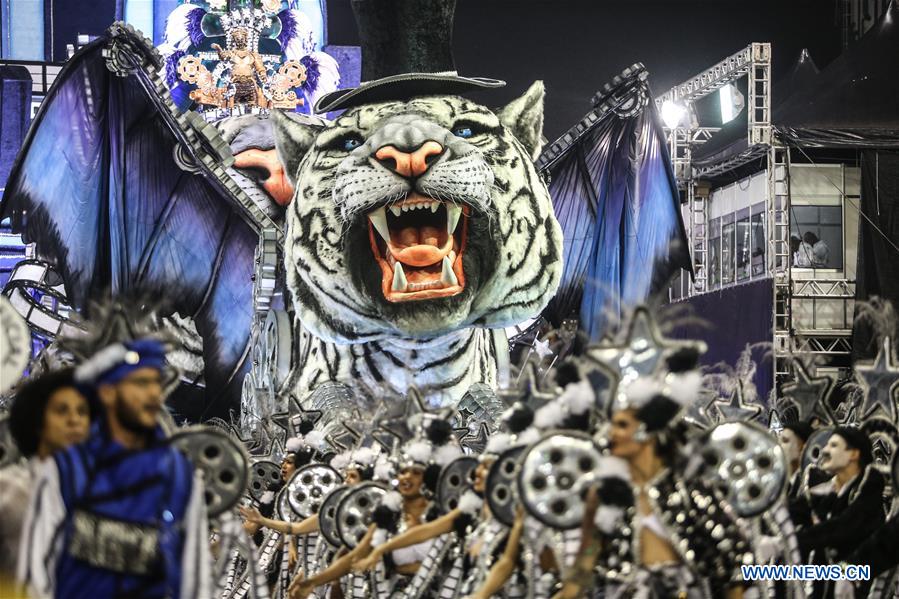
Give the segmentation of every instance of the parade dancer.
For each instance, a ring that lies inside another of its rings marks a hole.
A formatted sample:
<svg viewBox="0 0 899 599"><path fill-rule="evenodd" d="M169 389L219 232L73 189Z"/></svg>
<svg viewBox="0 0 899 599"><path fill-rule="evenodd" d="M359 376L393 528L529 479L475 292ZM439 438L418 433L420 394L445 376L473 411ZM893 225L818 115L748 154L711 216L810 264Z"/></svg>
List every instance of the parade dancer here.
<svg viewBox="0 0 899 599"><path fill-rule="evenodd" d="M171 599L205 597L210 593L209 539L202 480L185 456L168 444L159 422L163 407L162 371L165 366L165 346L158 340L145 338L114 343L102 349L76 370L76 380L92 385L103 411L87 442L58 453L42 468L25 522L18 573L33 598L96 599L128 597Z"/></svg>

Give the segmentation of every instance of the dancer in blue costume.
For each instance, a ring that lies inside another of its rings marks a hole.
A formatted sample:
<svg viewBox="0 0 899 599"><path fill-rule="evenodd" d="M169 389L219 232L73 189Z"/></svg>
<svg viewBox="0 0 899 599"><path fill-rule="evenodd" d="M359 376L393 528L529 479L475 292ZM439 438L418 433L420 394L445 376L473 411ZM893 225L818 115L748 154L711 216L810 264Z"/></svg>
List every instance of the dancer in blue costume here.
<svg viewBox="0 0 899 599"><path fill-rule="evenodd" d="M103 415L93 427L89 441L55 454L41 473L25 524L19 563L19 577L34 597L109 599L192 599L210 596L207 524L202 481L188 460L167 442L158 420L163 408L162 372L165 362L165 346L155 339L141 339L108 346L78 368L75 377L93 384Z"/></svg>

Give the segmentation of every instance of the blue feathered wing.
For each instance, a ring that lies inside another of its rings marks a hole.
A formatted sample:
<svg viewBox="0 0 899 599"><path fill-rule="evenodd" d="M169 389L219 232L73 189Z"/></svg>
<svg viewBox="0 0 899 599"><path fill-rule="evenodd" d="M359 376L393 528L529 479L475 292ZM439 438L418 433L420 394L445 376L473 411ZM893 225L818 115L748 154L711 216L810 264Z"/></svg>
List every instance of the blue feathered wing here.
<svg viewBox="0 0 899 599"><path fill-rule="evenodd" d="M609 316L616 320L625 309L641 303L665 287L673 274L680 268L691 269L679 203L679 197L663 133L646 82L646 70L635 64L594 97L594 109L579 123L557 141L549 145L538 159L537 168L546 176L556 215L562 227L564 242L564 267L560 289L543 314L556 325L565 318L578 317L581 327L596 341L605 333Z"/></svg>
<svg viewBox="0 0 899 599"><path fill-rule="evenodd" d="M201 399L171 406L181 415L193 420L215 416L227 417L229 408L238 408L242 380L245 373L253 312L252 278L258 234L204 162L200 154L214 155L222 149L203 145L211 143L170 109L161 77L155 77L162 61L140 37L123 27L117 33L95 40L66 64L42 104L8 180L0 212L27 241L35 242L38 255L56 264L74 308L84 309L88 301L111 292L115 297L148 297L164 301L164 315L175 313L193 318L203 340L206 387ZM124 77L112 71L125 69Z"/></svg>

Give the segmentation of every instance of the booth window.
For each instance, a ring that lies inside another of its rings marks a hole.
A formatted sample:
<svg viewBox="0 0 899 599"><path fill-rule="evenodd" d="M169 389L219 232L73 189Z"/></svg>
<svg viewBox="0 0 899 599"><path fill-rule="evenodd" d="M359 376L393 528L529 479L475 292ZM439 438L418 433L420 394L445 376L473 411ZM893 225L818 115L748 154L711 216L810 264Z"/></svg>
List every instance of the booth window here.
<svg viewBox="0 0 899 599"><path fill-rule="evenodd" d="M750 212L748 207L737 212L736 217L736 252L737 280L742 281L750 278L750 267L751 263L750 256Z"/></svg>
<svg viewBox="0 0 899 599"><path fill-rule="evenodd" d="M842 206L793 205L791 209L791 233L790 244L794 268L810 268L843 269L842 219Z"/></svg>
<svg viewBox="0 0 899 599"><path fill-rule="evenodd" d="M734 215L730 214L722 218L721 253L721 262L722 284L725 285L733 283L735 279L735 260L734 255L735 251L735 232Z"/></svg>
<svg viewBox="0 0 899 599"><path fill-rule="evenodd" d="M709 226L710 233L709 250L709 266L708 277L709 289L713 289L718 287L720 283L721 253L721 225L720 218L715 218L710 221Z"/></svg>
<svg viewBox="0 0 899 599"><path fill-rule="evenodd" d="M766 241L764 228L765 206L762 202L752 206L752 212L750 228L750 235L751 251L750 256L752 268L752 276L757 277L765 274L765 245Z"/></svg>

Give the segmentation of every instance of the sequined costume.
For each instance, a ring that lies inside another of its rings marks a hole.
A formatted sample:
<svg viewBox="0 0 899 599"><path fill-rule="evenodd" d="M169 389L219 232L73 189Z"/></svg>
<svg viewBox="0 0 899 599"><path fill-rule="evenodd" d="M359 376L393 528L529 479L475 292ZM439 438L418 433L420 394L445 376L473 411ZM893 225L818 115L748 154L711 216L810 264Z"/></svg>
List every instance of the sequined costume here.
<svg viewBox="0 0 899 599"><path fill-rule="evenodd" d="M719 499L711 487L699 480L682 480L672 469L664 469L648 486L646 493L653 511L643 518L658 517L655 524L641 523L634 507L628 508L626 522L604 537L596 569L601 586L605 583L618 592L643 588L651 593L645 596L662 599L674 596L695 597L722 597L727 587L742 580L740 565L753 563L753 556L745 537L723 501ZM642 566L638 564L640 526L658 527L680 558L680 562Z"/></svg>

